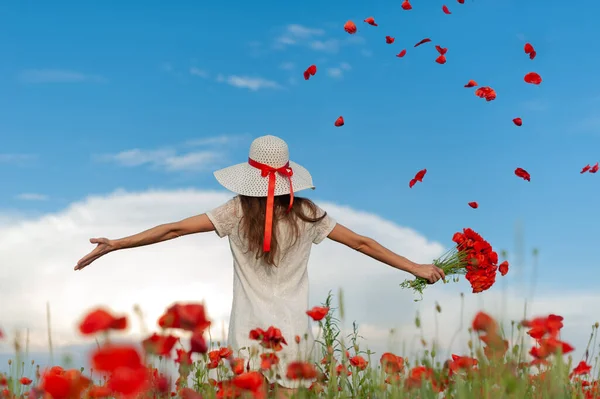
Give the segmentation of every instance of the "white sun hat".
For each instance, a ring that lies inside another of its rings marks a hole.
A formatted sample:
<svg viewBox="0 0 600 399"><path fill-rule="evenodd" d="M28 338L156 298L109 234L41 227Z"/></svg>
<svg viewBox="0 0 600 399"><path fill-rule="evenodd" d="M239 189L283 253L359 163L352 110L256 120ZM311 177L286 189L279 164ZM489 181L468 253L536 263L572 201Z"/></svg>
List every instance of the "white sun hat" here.
<svg viewBox="0 0 600 399"><path fill-rule="evenodd" d="M303 167L289 160L289 149L285 141L275 136L267 135L255 139L250 145L249 158L247 162L231 166L214 172L217 181L227 189L241 195L253 197L267 197L263 248L263 252L269 252L271 248L274 196L290 194L288 212L292 209L294 193L309 188L314 189L310 173Z"/></svg>
<svg viewBox="0 0 600 399"><path fill-rule="evenodd" d="M306 169L298 164L289 160L289 151L287 143L279 137L267 135L256 139L251 143L248 162L237 164L214 172L214 176L221 185L233 192L241 195L253 197L267 197L269 193L269 180L268 175L263 173L261 168L258 164L267 166L275 170L281 170L281 172L274 172L275 180L274 195L277 196L314 188L312 177ZM291 169L292 174L289 178L283 169ZM292 191L289 189L291 181Z"/></svg>

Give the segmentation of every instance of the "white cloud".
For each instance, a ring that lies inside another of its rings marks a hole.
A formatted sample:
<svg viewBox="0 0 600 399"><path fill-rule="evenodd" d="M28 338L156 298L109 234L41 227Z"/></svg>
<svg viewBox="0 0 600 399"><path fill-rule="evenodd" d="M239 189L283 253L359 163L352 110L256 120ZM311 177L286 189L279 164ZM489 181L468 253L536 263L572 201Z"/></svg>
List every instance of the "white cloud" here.
<svg viewBox="0 0 600 399"><path fill-rule="evenodd" d="M28 163L34 160L38 157L32 154L20 154L0 153L0 163L9 163L21 165Z"/></svg>
<svg viewBox="0 0 600 399"><path fill-rule="evenodd" d="M351 66L347 63L343 62L337 67L327 68L327 73L330 77L338 79L342 78L343 76L344 71L347 71L351 69Z"/></svg>
<svg viewBox="0 0 600 399"><path fill-rule="evenodd" d="M151 150L134 149L120 152L115 154L106 154L93 156L97 161L112 162L122 166L133 167L145 165L149 165L155 168L163 169L169 171L197 171L204 170L222 158L222 153L215 151L198 151L179 154L174 149L166 148L165 149Z"/></svg>
<svg viewBox="0 0 600 399"><path fill-rule="evenodd" d="M34 193L23 193L16 196L17 199L29 201L44 201L48 199L48 196L46 195Z"/></svg>
<svg viewBox="0 0 600 399"><path fill-rule="evenodd" d="M46 301L51 305L53 340L56 346L94 342L78 336L74 329L75 324L89 308L101 304L131 316L134 304L141 304L149 329L155 329L155 321L162 311L174 301L205 301L214 326L211 332L213 337L221 337L227 325L232 297L232 262L227 240L218 238L214 233L189 236L150 246L120 251L106 256L79 273L72 271L76 261L94 248L87 239L100 236L118 238L136 233L156 225L177 220L206 211L226 201L231 195L227 193L189 190L130 193L120 190L109 195L89 197L58 212L28 219L13 218L8 224L0 224L0 303L11 306L0 306L0 323L7 334L28 327L31 352L47 348L45 317ZM506 320L521 319L523 312L523 293L509 278L500 279L497 286L488 292L477 295L465 293L463 327L457 339L453 341L454 332L460 328L461 302L459 292L467 288L466 283L432 286L427 289L424 301L415 303L412 294L397 286L409 275L390 268L336 243L328 240L314 248L309 266L311 304L319 304L330 290L344 289L345 329L349 329L353 320L359 323L359 333L367 339L366 344L378 353L390 349L402 355L402 342L409 350L418 348L420 334L414 326L415 311L420 311L426 340L430 341L438 335L441 357L451 352L464 354L468 337L466 329L475 311L481 307ZM401 227L376 215L329 203L320 203L336 220L358 232L377 239L384 245L417 262L425 263L440 255L445 247L427 239L412 229ZM565 317L564 339L577 347L576 358L585 348L591 325L596 321L588 310L600 307L600 293L561 291L560 296L548 291L528 304L529 314L544 315L553 312ZM132 317L133 323L127 337L140 339L140 324ZM11 352L9 341L0 342L0 352ZM442 305L442 313L437 316L437 333L434 307L436 302ZM397 333L392 337L388 334L392 327Z"/></svg>
<svg viewBox="0 0 600 399"><path fill-rule="evenodd" d="M263 89L280 89L281 87L277 82L259 77L242 76L234 75L225 76L221 74L218 74L217 81L239 88L243 88L248 89L252 91L257 91Z"/></svg>
<svg viewBox="0 0 600 399"><path fill-rule="evenodd" d="M26 83L78 83L87 82L100 83L108 81L104 77L97 75L93 75L75 71L55 69L29 69L22 71L19 75L19 79Z"/></svg>
<svg viewBox="0 0 600 399"><path fill-rule="evenodd" d="M208 78L209 76L208 72L204 70L195 67L191 67L189 71L191 75L197 76L203 78Z"/></svg>
<svg viewBox="0 0 600 399"><path fill-rule="evenodd" d="M314 50L332 53L337 53L339 50L340 44L338 40L334 39L330 39L326 40L317 40L313 41L308 45Z"/></svg>
<svg viewBox="0 0 600 399"><path fill-rule="evenodd" d="M281 64L280 65L280 69L287 70L291 70L295 68L295 64L291 62L285 62Z"/></svg>
<svg viewBox="0 0 600 399"><path fill-rule="evenodd" d="M225 134L217 136L200 138L187 141L184 145L193 146L213 146L229 144L237 142L242 140L246 140L251 136L248 134L244 134L234 135Z"/></svg>

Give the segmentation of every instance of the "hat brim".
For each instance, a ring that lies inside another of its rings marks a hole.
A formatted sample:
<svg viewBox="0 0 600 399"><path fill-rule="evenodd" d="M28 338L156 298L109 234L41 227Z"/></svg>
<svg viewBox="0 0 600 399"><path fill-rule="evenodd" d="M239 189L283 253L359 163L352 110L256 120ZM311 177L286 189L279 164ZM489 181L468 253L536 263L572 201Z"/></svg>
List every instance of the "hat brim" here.
<svg viewBox="0 0 600 399"><path fill-rule="evenodd" d="M262 176L260 170L246 163L241 163L214 172L215 179L224 187L237 194L253 197L266 197L268 194L268 187L269 179ZM291 178L293 193L307 189L315 189L310 173L302 166L294 162L290 161L290 167L294 173ZM276 172L275 196L290 194L290 183L288 178Z"/></svg>

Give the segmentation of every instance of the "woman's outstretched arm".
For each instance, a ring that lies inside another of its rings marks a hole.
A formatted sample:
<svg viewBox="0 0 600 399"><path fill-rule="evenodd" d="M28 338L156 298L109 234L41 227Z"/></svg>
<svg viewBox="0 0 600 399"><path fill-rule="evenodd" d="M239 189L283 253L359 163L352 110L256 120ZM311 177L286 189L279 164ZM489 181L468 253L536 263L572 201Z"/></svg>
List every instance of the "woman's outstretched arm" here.
<svg viewBox="0 0 600 399"><path fill-rule="evenodd" d="M184 219L180 221L172 223L162 224L137 234L119 239L113 240L105 238L93 238L89 240L93 244L97 244L96 248L86 256L79 260L74 270L80 270L87 266L102 256L108 253L116 250L149 245L186 235L196 233L214 231L214 226L206 214L202 214Z"/></svg>
<svg viewBox="0 0 600 399"><path fill-rule="evenodd" d="M332 240L343 244L370 257L397 269L405 271L419 277L427 279L430 283L434 283L440 279L445 278L443 270L432 264L418 264L406 258L401 256L386 248L373 239L360 235L345 227L339 224L337 224L328 236Z"/></svg>

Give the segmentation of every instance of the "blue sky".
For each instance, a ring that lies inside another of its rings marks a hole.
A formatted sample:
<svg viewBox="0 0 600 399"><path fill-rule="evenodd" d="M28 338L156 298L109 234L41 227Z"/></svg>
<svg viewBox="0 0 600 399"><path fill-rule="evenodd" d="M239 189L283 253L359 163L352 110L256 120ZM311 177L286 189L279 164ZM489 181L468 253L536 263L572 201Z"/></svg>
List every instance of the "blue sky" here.
<svg viewBox="0 0 600 399"><path fill-rule="evenodd" d="M275 134L289 142L292 158L311 170L318 190L308 196L375 213L450 246L452 233L468 225L479 231L499 249L514 250L514 222L521 221L525 230L525 249L540 248L543 268L540 283L569 288L592 287L597 259L599 175L578 174L582 166L600 161L600 82L597 77L598 4L588 0L572 6L563 2L467 0L464 5L447 0L452 16L441 13L442 1L414 0L412 11L402 11L399 0L367 4L358 1L246 2L209 3L181 1L167 9L164 2L150 0L143 2L123 1L118 5L70 1L43 3L27 1L0 3L0 50L4 57L0 69L0 178L3 184L0 208L4 212L43 213L57 211L91 194L107 194L119 188L131 190L195 188L220 189L209 171L245 160L250 140L264 134ZM495 88L498 99L487 103L462 86L470 79ZM540 86L526 85L522 77L531 70L540 73L544 80ZM435 43L448 48L446 65L435 64ZM409 190L408 182L422 168L429 169L424 181ZM527 183L513 175L516 166L530 171L533 180ZM301 72L312 63L319 67L316 76L304 82ZM526 40L535 46L538 56L532 62L522 50ZM348 18L356 22L359 32L351 37L342 28ZM373 15L380 26L370 27L361 20ZM342 114L347 125L336 129L332 123ZM426 36L433 41L415 49L413 45ZM511 123L517 115L525 121L520 129ZM394 56L405 47L409 53L401 60ZM386 34L397 38L392 46L385 43ZM466 204L478 200L480 208L474 211Z"/></svg>

